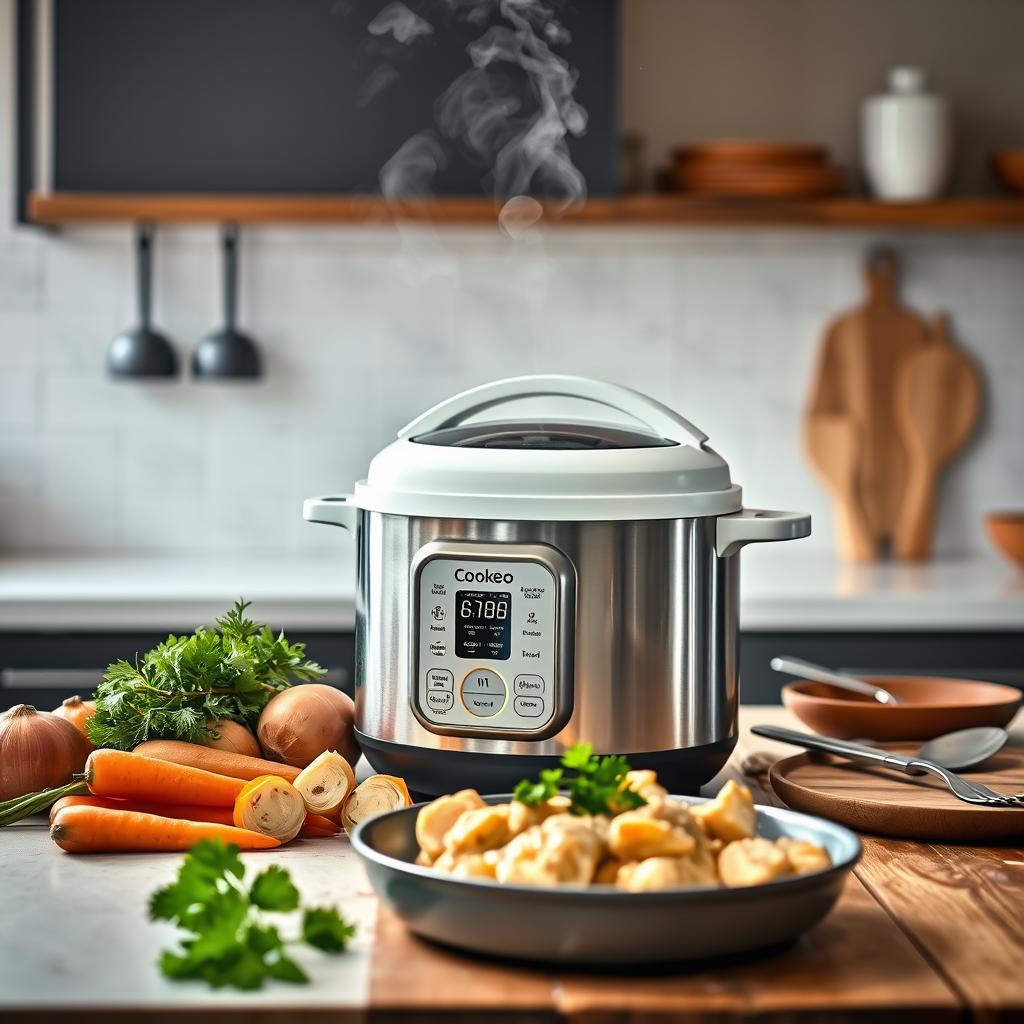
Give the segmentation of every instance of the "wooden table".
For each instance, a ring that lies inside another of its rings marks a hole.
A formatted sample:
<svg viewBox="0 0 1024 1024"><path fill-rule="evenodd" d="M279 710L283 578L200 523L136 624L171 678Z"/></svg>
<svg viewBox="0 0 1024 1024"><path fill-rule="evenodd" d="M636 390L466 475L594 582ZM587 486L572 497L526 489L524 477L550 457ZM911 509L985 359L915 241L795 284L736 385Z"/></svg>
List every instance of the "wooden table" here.
<svg viewBox="0 0 1024 1024"><path fill-rule="evenodd" d="M47 1019L76 1022L121 1020L214 1022L229 1017L254 1024L357 1021L425 1023L438 1021L606 1024L654 1024L738 1021L781 1022L893 1021L899 1024L1024 1021L1024 847L969 848L865 838L865 855L832 914L791 948L735 962L624 974L524 968L476 959L422 943L378 905L345 841L298 844L272 856L290 869L309 900L319 903L328 892L361 924L360 936L349 955L304 960L313 984L295 988L276 985L254 994L210 993L198 985L169 983L155 972L155 953L174 933L143 922L144 895L174 873L178 860L159 855L113 858L73 858L57 853L39 826L9 847L17 854L0 862L0 1017L6 1024ZM748 736L751 722L793 723L782 709L749 707L741 715L743 738L726 774L735 774L753 752L789 753L793 750ZM109 954L92 962L82 944L92 932ZM31 888L33 877L57 897L51 906ZM33 913L14 914L27 900L36 900ZM1017 741L1024 741L1024 719L1018 719ZM759 790L760 800L773 801L772 794Z"/></svg>

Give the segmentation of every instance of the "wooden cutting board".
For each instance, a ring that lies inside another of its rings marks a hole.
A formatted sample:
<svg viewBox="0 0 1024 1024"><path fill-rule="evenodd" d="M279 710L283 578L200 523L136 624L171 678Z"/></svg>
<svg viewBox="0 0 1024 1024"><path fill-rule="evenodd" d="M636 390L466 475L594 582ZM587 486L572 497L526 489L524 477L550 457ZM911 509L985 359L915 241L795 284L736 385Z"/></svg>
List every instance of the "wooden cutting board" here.
<svg viewBox="0 0 1024 1024"><path fill-rule="evenodd" d="M876 544L870 555L876 557L894 532L903 497L907 468L905 451L896 426L894 395L899 368L906 358L929 345L929 326L923 318L900 305L897 294L897 261L893 252L881 251L871 255L865 269L868 296L861 306L839 317L826 329L807 413L809 423L820 413L849 416L858 440L856 488L867 530ZM836 472L827 451L815 451L808 445L814 467L828 481ZM845 519L856 518L857 512L843 512Z"/></svg>
<svg viewBox="0 0 1024 1024"><path fill-rule="evenodd" d="M929 776L906 776L892 770L847 761L827 755L804 753L779 760L770 767L769 778L775 794L793 809L824 817L858 831L900 838L979 844L1024 837L1024 808L994 808L968 804L954 797L939 780ZM1024 793L1024 747L1008 747L987 762L983 770L964 774L969 781L978 781L1001 793ZM910 744L878 744L889 750L909 755L917 748Z"/></svg>
<svg viewBox="0 0 1024 1024"><path fill-rule="evenodd" d="M878 545L870 530L861 504L858 483L860 440L858 428L851 415L844 413L817 412L809 414L804 425L804 444L811 462L816 466L825 485L832 495L835 509L835 528L837 544L841 558L848 562L872 561L878 554Z"/></svg>
<svg viewBox="0 0 1024 1024"><path fill-rule="evenodd" d="M976 425L981 409L981 379L976 366L963 351L954 346L950 337L947 317L942 313L934 319L930 346L909 356L900 369L895 395L897 424L908 459L908 474L904 498L894 539L894 552L900 559L925 560L931 555L935 510L935 495L939 476L946 463L965 446Z"/></svg>

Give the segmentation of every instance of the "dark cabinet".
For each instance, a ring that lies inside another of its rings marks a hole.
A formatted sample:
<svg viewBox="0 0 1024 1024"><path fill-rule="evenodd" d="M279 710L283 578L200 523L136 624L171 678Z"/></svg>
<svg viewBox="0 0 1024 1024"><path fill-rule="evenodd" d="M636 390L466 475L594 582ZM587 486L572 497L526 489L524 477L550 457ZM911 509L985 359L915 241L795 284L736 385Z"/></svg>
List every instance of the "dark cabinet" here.
<svg viewBox="0 0 1024 1024"><path fill-rule="evenodd" d="M744 703L777 704L783 677L769 669L770 658L779 654L789 654L856 672L930 674L989 680L1024 687L1024 632L909 633L793 632L747 632L741 636L741 698ZM148 649L166 637L166 633L18 633L0 633L0 709L24 702L49 710L70 694L87 694L98 682L107 663ZM329 670L326 681L351 694L354 686L354 633L289 631L289 638L306 643L309 655Z"/></svg>
<svg viewBox="0 0 1024 1024"><path fill-rule="evenodd" d="M28 703L47 710L57 706L63 699L74 694L87 695L100 680L106 666L116 659L132 659L136 652L142 653L166 638L166 631L161 633L83 633L0 633L0 709L19 703ZM346 633L288 630L289 639L306 643L308 655L329 670L325 681L351 694L353 688L354 634Z"/></svg>

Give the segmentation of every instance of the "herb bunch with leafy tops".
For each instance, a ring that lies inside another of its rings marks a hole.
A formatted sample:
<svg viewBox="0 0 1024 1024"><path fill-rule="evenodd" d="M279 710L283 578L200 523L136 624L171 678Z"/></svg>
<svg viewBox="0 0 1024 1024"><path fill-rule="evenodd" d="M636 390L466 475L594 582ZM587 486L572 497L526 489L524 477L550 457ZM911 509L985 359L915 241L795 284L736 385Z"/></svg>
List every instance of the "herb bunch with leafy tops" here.
<svg viewBox="0 0 1024 1024"><path fill-rule="evenodd" d="M579 815L595 815L612 814L646 805L645 798L626 786L626 775L631 770L628 760L622 755L594 755L592 744L578 743L568 749L561 759L562 768L541 769L538 780L526 779L520 781L514 789L514 800L529 806L537 806L554 797L564 790L570 801L570 812Z"/></svg>
<svg viewBox="0 0 1024 1024"><path fill-rule="evenodd" d="M283 632L275 635L267 626L258 624L244 615L251 602L238 601L229 613L216 621L216 628L199 627L191 636L171 636L144 655L135 665L123 659L110 665L95 692L96 712L88 722L89 738L95 746L129 750L149 739L175 739L195 743L217 735L214 722L230 720L253 724L268 700L293 682L319 679L326 670L306 657L304 644L288 642Z"/></svg>
<svg viewBox="0 0 1024 1024"><path fill-rule="evenodd" d="M266 978L301 984L309 979L288 950L305 944L331 954L344 951L356 930L334 907L300 907L300 895L286 869L274 864L262 870L248 886L238 847L215 840L204 840L193 846L182 861L176 881L152 894L149 906L150 919L172 921L187 933L177 949L163 951L159 964L163 973L174 980L200 979L217 988L228 986L245 990L259 989ZM295 938L285 937L267 914L289 914L301 910L301 930Z"/></svg>

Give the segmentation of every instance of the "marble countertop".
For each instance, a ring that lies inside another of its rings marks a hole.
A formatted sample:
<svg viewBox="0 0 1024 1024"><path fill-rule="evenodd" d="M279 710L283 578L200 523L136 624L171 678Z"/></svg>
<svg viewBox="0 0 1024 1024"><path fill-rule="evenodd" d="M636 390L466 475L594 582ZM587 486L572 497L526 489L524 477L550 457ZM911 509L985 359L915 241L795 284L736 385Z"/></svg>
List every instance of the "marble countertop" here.
<svg viewBox="0 0 1024 1024"><path fill-rule="evenodd" d="M377 905L363 868L347 841L297 840L286 849L242 854L250 876L273 862L287 868L308 906L338 905L357 928L356 936L345 954L330 956L299 946L289 951L310 977L309 985L270 984L255 996L188 983L176 983L164 977L156 967L161 950L173 947L181 933L169 922L147 923L147 898L155 890L173 881L182 858L178 854L96 854L78 857L60 853L49 840L46 818L36 817L4 829L0 898L4 906L0 934L5 954L0 957L0 1018L16 1009L63 1016L129 1008L134 1012L254 1009L294 1014L328 1008L341 1015L367 1005L370 960Z"/></svg>
<svg viewBox="0 0 1024 1024"><path fill-rule="evenodd" d="M416 1024L459 1018L477 1022L519 1019L571 1022L636 1019L653 1021L790 1018L810 1013L816 1020L857 1021L894 1006L910 1020L954 1019L906 1004L928 995L914 986L932 984L931 971L892 919L902 923L919 948L928 949L936 934L935 920L958 920L969 941L941 942L935 959L950 973L988 971L994 990L984 987L979 1020L1009 1019L1020 1005L1019 938L1013 939L1006 924L1021 904L1011 867L1020 860L1011 846L993 861L991 851L960 847L957 855L910 843L871 839L860 870L876 866L870 891L851 878L845 896L812 940L769 957L679 974L600 978L610 991L583 993L580 972L533 971L453 954L408 938L392 916L380 913L363 865L346 839L296 840L283 849L242 854L250 874L274 862L287 868L307 905L337 905L358 929L347 953L333 957L297 947L291 951L311 979L307 986L269 982L264 989L248 993L165 979L157 968L158 956L182 934L170 923L146 921L149 894L173 880L182 858L167 854L64 854L48 840L46 819L40 816L3 829L0 880L0 1019L16 1024L53 1020L98 1024L114 1019L165 1022L183 1015L197 1024L226 1019L296 1024L301 1021L364 1024L368 1020L401 1020ZM754 751L789 756L795 748L749 736L752 723L796 724L782 707L744 706L739 715L740 744L730 765L702 791L709 796ZM979 877L976 887L950 884L951 872L967 870L953 861L962 856ZM900 956L897 970L915 970L901 990L886 986L892 955ZM887 879L876 867L896 856L917 868ZM911 881L924 893L922 914L900 902ZM815 993L814 977L821 977L823 1002L816 1013L808 1000ZM877 943L885 957L857 947L865 941ZM1024 713L1011 730L1019 743ZM722 1004L723 993L736 993L736 1004ZM963 907L972 901L982 904L965 917ZM957 1020L973 1017L954 1003ZM829 949L825 959L808 950Z"/></svg>
<svg viewBox="0 0 1024 1024"><path fill-rule="evenodd" d="M187 630L220 614L240 595L254 602L256 616L282 629L351 630L354 624L354 558L350 545L340 545L336 551L297 554L257 552L227 555L120 555L44 553L0 555L0 630ZM829 552L785 546L750 547L743 555L741 621L744 630L842 631L847 630L950 630L1007 631L1024 629L1024 575L988 553L941 559L921 565L886 563L858 566L841 566Z"/></svg>

